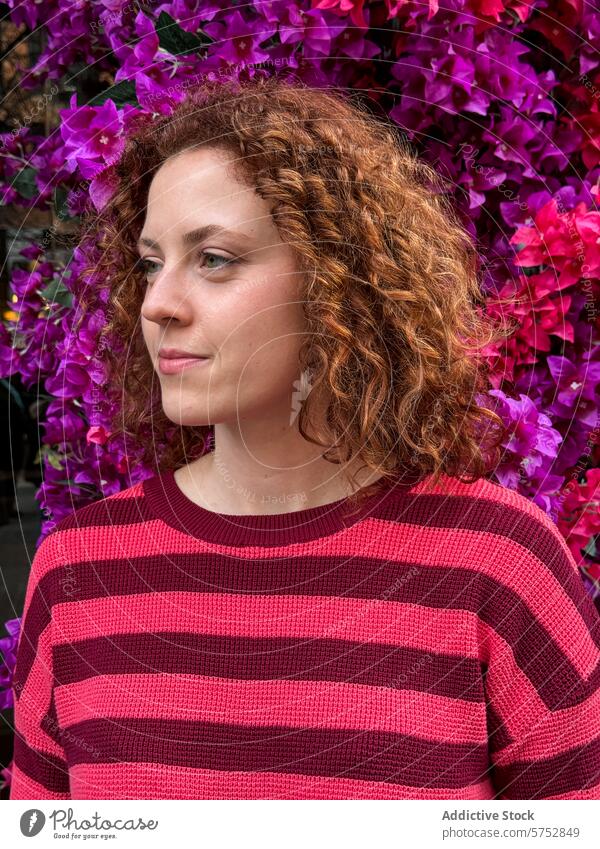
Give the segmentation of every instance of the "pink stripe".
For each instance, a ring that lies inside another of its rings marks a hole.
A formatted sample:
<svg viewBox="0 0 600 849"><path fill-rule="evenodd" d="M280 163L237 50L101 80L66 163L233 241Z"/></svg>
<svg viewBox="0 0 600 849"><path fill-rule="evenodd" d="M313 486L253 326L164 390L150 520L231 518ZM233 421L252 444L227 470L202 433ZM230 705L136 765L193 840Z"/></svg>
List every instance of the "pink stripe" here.
<svg viewBox="0 0 600 849"><path fill-rule="evenodd" d="M18 768L13 761L11 768L11 780L9 800L68 799L72 797L67 793L58 793L49 790L28 776Z"/></svg>
<svg viewBox="0 0 600 849"><path fill-rule="evenodd" d="M586 702L554 712L549 711L526 675L517 665L511 648L494 630L482 622L478 622L478 641L481 647L481 660L488 664L491 658L495 672L487 675L487 696L502 719L512 737L519 741L519 758L526 760L541 756L536 740L547 735L548 747L545 751L557 754L574 746L588 742L600 733L600 690L596 691ZM499 764L514 757L515 746L511 745L503 750ZM535 740L528 739L535 728Z"/></svg>
<svg viewBox="0 0 600 849"><path fill-rule="evenodd" d="M130 763L113 765L114 764L79 764L70 771L72 799L78 799L347 799L492 799L495 793L489 781L456 789L430 789L383 782L280 773L219 771L181 768L159 764Z"/></svg>
<svg viewBox="0 0 600 849"><path fill-rule="evenodd" d="M64 759L64 753L54 740L43 730L39 726L40 721L50 706L52 673L47 660L50 652L49 645L52 625L48 625L40 636L37 653L22 691L14 706L15 716L15 722L29 746L59 757Z"/></svg>
<svg viewBox="0 0 600 849"><path fill-rule="evenodd" d="M60 603L54 606L56 644L120 633L139 633L168 631L256 637L299 637L376 642L468 657L478 657L473 637L476 616L463 610L439 609L378 599L365 599L319 596L255 596L244 594L173 592L138 594Z"/></svg>
<svg viewBox="0 0 600 849"><path fill-rule="evenodd" d="M246 725L282 725L287 727L371 730L412 735L438 742L462 742L485 743L487 739L485 704L462 701L422 692L334 682L279 680L250 681L198 676L141 674L130 675L99 676L56 688L57 709L64 729L89 718L160 718Z"/></svg>
<svg viewBox="0 0 600 849"><path fill-rule="evenodd" d="M514 761L526 761L549 758L590 742L600 735L600 689L586 701L567 709L557 712L550 712L527 727L523 732L524 736L515 743L506 747L495 759L498 766L507 765ZM521 712L523 708L523 695L521 692L518 699L514 697L514 709Z"/></svg>

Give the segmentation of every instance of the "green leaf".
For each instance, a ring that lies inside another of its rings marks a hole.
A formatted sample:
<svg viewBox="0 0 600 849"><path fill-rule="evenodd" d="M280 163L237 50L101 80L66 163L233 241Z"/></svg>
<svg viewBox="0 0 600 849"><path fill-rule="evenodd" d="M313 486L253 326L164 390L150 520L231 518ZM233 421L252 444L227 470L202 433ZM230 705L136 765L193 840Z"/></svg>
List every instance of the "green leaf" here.
<svg viewBox="0 0 600 849"><path fill-rule="evenodd" d="M62 186L55 187L53 198L56 216L60 219L63 220L70 217L67 202L68 192L69 191Z"/></svg>
<svg viewBox="0 0 600 849"><path fill-rule="evenodd" d="M59 278L53 278L44 289L40 290L40 294L51 304L55 304L66 307L72 307L73 297L72 293L62 282Z"/></svg>
<svg viewBox="0 0 600 849"><path fill-rule="evenodd" d="M527 266L521 267L521 272L524 276L528 277L533 275L540 274L543 270L545 266L543 265L534 266L528 267Z"/></svg>
<svg viewBox="0 0 600 849"><path fill-rule="evenodd" d="M99 106L103 104L108 100L112 100L117 108L121 108L126 104L140 108L134 82L127 80L123 80L90 99L85 105L94 106Z"/></svg>
<svg viewBox="0 0 600 849"><path fill-rule="evenodd" d="M32 199L39 194L39 190L35 181L37 171L31 167L25 167L17 174L13 180L12 185L22 196L28 199Z"/></svg>
<svg viewBox="0 0 600 849"><path fill-rule="evenodd" d="M41 450L42 456L47 459L48 463L55 469L58 471L64 471L64 463L60 460L65 457L47 445L43 445Z"/></svg>
<svg viewBox="0 0 600 849"><path fill-rule="evenodd" d="M177 56L196 52L209 44L213 43L213 40L203 33L197 34L190 33L182 29L174 19L165 12L160 12L156 27L156 33L158 37L160 48L172 55Z"/></svg>
<svg viewBox="0 0 600 849"><path fill-rule="evenodd" d="M583 550L585 557L592 560L596 558L598 553L597 550L595 537L592 537L586 546Z"/></svg>

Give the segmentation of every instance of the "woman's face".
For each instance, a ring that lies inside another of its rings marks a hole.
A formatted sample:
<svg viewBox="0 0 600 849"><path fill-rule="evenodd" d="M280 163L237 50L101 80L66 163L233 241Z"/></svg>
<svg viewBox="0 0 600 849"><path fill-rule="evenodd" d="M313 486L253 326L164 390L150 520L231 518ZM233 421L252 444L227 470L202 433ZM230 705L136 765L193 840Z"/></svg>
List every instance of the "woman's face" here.
<svg viewBox="0 0 600 849"><path fill-rule="evenodd" d="M163 410L169 419L183 426L214 424L265 415L265 410L289 423L295 382L300 378L298 356L306 328L302 305L302 278L291 247L281 240L267 204L252 188L234 178L229 171L227 154L215 149L198 149L181 153L162 164L150 184L146 215L138 246L147 281L141 312L142 333L161 385ZM207 359L194 361L190 367L180 368L174 361L168 374L168 360L158 359L159 349L175 348ZM207 227L210 232L194 233Z"/></svg>

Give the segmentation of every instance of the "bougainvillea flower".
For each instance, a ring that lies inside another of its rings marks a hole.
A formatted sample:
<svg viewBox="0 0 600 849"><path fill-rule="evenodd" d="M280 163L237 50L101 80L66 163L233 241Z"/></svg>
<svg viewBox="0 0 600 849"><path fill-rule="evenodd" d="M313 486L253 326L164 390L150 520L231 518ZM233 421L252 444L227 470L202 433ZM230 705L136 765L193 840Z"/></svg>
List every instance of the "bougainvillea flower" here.
<svg viewBox="0 0 600 849"><path fill-rule="evenodd" d="M12 682L12 677L16 659L16 653L21 624L21 618L15 618L4 623L5 630L8 632L8 637L0 637L0 711L13 707Z"/></svg>
<svg viewBox="0 0 600 849"><path fill-rule="evenodd" d="M577 562L583 558L583 551L594 537L600 533L600 469L592 468L587 471L584 484L571 478L561 492L562 506L558 521L559 528L565 537L567 543Z"/></svg>
<svg viewBox="0 0 600 849"><path fill-rule="evenodd" d="M172 0L169 2L158 5L154 13L157 18L162 11L167 12L178 24L183 29L189 32L196 33L203 22L212 21L216 15L223 13L223 3L218 0Z"/></svg>
<svg viewBox="0 0 600 849"><path fill-rule="evenodd" d="M83 176L89 178L94 177L108 165L117 161L124 147L123 131L125 116L125 110L119 110L110 99L100 106L77 106L77 95L73 94L70 100L70 108L61 110L61 134L64 141L64 149L67 162L71 170L78 169Z"/></svg>
<svg viewBox="0 0 600 849"><path fill-rule="evenodd" d="M582 359L574 362L563 356L552 355L547 357L548 367L556 383L558 393L557 397L560 403L573 410L580 399L594 400L596 391L600 383L600 363L597 352L595 361L591 361L589 352Z"/></svg>
<svg viewBox="0 0 600 849"><path fill-rule="evenodd" d="M503 443L505 451L499 467L495 473L499 481L510 488L516 488L524 476L529 482L541 481L548 476L553 461L557 455L562 436L553 426L549 418L537 408L531 399L521 393L518 399L508 397L502 390L490 390L489 395L496 399L495 410L500 416L507 427L507 436Z"/></svg>
<svg viewBox="0 0 600 849"><path fill-rule="evenodd" d="M270 54L260 45L277 32L277 27L263 18L255 17L251 19L245 18L237 9L228 15L227 21L216 21L204 26L205 32L218 42L219 58L227 63L243 65L262 62L268 59Z"/></svg>
<svg viewBox="0 0 600 849"><path fill-rule="evenodd" d="M600 213L587 210L582 202L574 210L559 212L557 198L553 198L539 210L534 219L534 226L526 226L519 228L509 241L520 246L515 262L518 266L536 267L542 264L551 264L559 269L565 265L565 261L577 258L583 272L587 268L587 273L580 273L582 277L600 269Z"/></svg>
<svg viewBox="0 0 600 849"><path fill-rule="evenodd" d="M305 50L313 55L317 54L327 56L332 55L331 44L332 38L339 32L347 28L341 23L334 23L326 21L325 15L317 8L306 10L295 4L291 4L285 0L273 0L267 3L262 3L256 6L257 13L262 16L271 24L276 26L281 43L287 45L303 44Z"/></svg>
<svg viewBox="0 0 600 849"><path fill-rule="evenodd" d="M160 45L154 21L140 10L135 19L135 33L138 38L137 43L133 46L126 44L115 49L115 53L121 64L115 76L116 82L133 77L138 70L144 70L151 66L158 50Z"/></svg>

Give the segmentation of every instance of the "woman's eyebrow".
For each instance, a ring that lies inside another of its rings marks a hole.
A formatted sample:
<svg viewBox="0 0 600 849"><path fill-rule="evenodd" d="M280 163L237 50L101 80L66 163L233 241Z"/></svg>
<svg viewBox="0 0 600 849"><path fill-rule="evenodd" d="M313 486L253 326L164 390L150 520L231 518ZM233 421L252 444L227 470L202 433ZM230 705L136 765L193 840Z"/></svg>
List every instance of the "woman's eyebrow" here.
<svg viewBox="0 0 600 849"><path fill-rule="evenodd" d="M191 246L198 243L211 236L222 235L229 235L246 242L251 242L251 236L240 231L231 230L215 224L208 224L190 231L182 236L181 242L185 246ZM158 242L145 236L140 236L137 243L138 247L144 246L156 249L160 247Z"/></svg>

